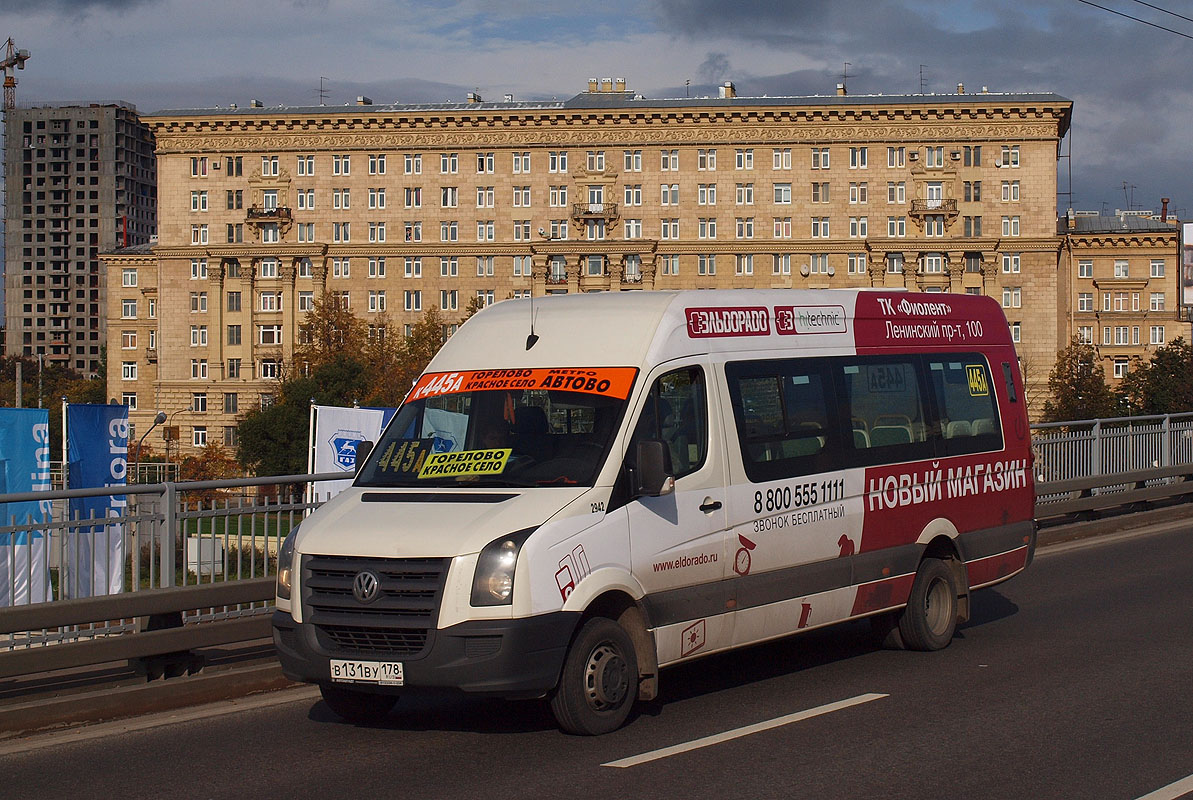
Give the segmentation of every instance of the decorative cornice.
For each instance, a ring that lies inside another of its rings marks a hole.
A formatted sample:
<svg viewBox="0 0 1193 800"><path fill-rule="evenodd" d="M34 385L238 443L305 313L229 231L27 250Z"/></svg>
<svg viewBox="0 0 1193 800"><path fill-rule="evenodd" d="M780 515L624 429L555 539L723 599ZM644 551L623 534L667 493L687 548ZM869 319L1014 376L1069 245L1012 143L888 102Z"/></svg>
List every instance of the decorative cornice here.
<svg viewBox="0 0 1193 800"><path fill-rule="evenodd" d="M157 155L195 153L291 152L467 149L489 147L584 147L599 144L655 145L672 144L725 145L729 146L840 143L916 144L966 142L1057 141L1058 122L1021 120L964 122L863 124L831 123L727 123L711 125L705 121L664 119L643 121L629 116L589 124L573 119L545 120L532 127L504 126L496 131L479 126L445 129L418 123L388 126L391 130L340 128L325 132L309 129L311 120L289 120L282 130L251 132L240 126L232 129L214 124L201 124L185 130L163 126L157 130Z"/></svg>

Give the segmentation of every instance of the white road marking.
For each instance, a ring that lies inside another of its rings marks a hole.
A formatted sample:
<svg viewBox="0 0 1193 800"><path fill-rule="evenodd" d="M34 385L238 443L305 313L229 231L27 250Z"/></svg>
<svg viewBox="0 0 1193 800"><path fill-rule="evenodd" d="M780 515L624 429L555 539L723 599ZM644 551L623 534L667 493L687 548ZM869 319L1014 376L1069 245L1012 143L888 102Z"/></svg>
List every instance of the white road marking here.
<svg viewBox="0 0 1193 800"><path fill-rule="evenodd" d="M618 768L631 767L739 738L844 709L886 697L888 694L870 693L791 714L683 743L603 764L602 766Z"/></svg>
<svg viewBox="0 0 1193 800"><path fill-rule="evenodd" d="M1188 794L1193 792L1193 775L1191 775L1141 797L1137 800L1175 800Z"/></svg>
<svg viewBox="0 0 1193 800"><path fill-rule="evenodd" d="M33 751L52 746L89 741L196 720L211 718L250 710L303 701L308 702L321 696L317 687L299 687L214 703L189 709L158 713L141 717L96 724L62 731L39 734L8 741L0 741L0 756Z"/></svg>

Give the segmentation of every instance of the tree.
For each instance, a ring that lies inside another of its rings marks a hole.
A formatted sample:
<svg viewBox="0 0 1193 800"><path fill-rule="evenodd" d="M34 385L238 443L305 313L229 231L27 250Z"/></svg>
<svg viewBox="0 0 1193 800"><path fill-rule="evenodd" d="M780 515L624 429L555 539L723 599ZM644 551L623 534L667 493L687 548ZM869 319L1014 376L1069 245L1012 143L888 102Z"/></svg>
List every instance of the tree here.
<svg viewBox="0 0 1193 800"><path fill-rule="evenodd" d="M1148 363L1139 365L1125 376L1118 387L1118 393L1132 413L1149 414L1165 414L1193 410L1193 344L1186 343L1183 338L1179 338L1157 349Z"/></svg>
<svg viewBox="0 0 1193 800"><path fill-rule="evenodd" d="M185 457L179 467L179 480L186 481L223 480L242 477L243 473L235 458L223 446L213 442L201 448L199 455ZM221 494L218 490L211 489L198 492L195 496L206 502L210 502Z"/></svg>
<svg viewBox="0 0 1193 800"><path fill-rule="evenodd" d="M282 382L277 399L273 404L246 412L239 422L239 442L236 458L244 468L258 475L300 474L306 472L310 404L349 406L368 394L366 371L360 360L341 354L314 368L309 376L301 376Z"/></svg>
<svg viewBox="0 0 1193 800"><path fill-rule="evenodd" d="M1048 382L1051 398L1045 402L1043 416L1044 422L1053 422L1088 419L1113 416L1116 405L1115 398L1105 380L1105 374L1093 345L1083 344L1074 338L1067 347L1060 351L1055 365L1050 373Z"/></svg>
<svg viewBox="0 0 1193 800"><path fill-rule="evenodd" d="M312 370L342 355L346 355L362 360L366 349L367 327L365 322L351 313L337 293L326 291L315 300L312 309L306 316L301 326L301 339L299 347L295 349L294 360L296 364L305 364Z"/></svg>
<svg viewBox="0 0 1193 800"><path fill-rule="evenodd" d="M401 339L390 337L374 337L374 341L370 344L369 355L371 390L368 395L368 404L379 406L397 406L402 401L414 382L441 347L444 341L443 320L439 308L432 305L412 327L411 334Z"/></svg>

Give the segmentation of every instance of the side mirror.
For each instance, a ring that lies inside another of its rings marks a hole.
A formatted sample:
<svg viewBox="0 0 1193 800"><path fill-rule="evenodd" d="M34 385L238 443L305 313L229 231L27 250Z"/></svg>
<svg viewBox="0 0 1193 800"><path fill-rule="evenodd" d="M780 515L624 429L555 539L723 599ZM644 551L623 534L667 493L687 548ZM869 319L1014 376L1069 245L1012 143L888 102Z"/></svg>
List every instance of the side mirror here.
<svg viewBox="0 0 1193 800"><path fill-rule="evenodd" d="M355 472L358 473L370 454L374 446L374 442L370 440L362 440L356 445L355 466Z"/></svg>
<svg viewBox="0 0 1193 800"><path fill-rule="evenodd" d="M675 484L670 459L670 452L666 444L659 440L644 440L637 443L634 496L661 496L673 493Z"/></svg>

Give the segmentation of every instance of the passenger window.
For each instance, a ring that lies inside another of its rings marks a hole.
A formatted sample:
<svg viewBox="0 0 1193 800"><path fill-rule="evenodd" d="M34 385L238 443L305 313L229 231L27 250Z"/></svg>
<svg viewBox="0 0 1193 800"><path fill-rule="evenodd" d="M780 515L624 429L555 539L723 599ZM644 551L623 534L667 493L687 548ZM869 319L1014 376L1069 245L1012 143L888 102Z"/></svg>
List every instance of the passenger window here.
<svg viewBox="0 0 1193 800"><path fill-rule="evenodd" d="M916 361L908 359L858 359L842 363L840 367L843 408L849 415L851 435L850 444L855 454L852 461L863 464L893 463L933 457L940 429L927 415Z"/></svg>
<svg viewBox="0 0 1193 800"><path fill-rule="evenodd" d="M940 415L946 455L955 455L1001 449L1002 441L998 412L992 389L991 375L983 358L975 353L946 359L928 359L928 370Z"/></svg>
<svg viewBox="0 0 1193 800"><path fill-rule="evenodd" d="M825 376L815 362L794 360L727 364L726 369L744 466L751 481L761 482L810 473L827 468L822 457L836 437L828 416L830 405Z"/></svg>
<svg viewBox="0 0 1193 800"><path fill-rule="evenodd" d="M703 369L693 366L672 371L658 378L652 386L630 442L628 458L633 459L639 441L651 439L661 440L668 446L673 476L679 478L694 472L702 466L707 455L708 431L707 397Z"/></svg>

